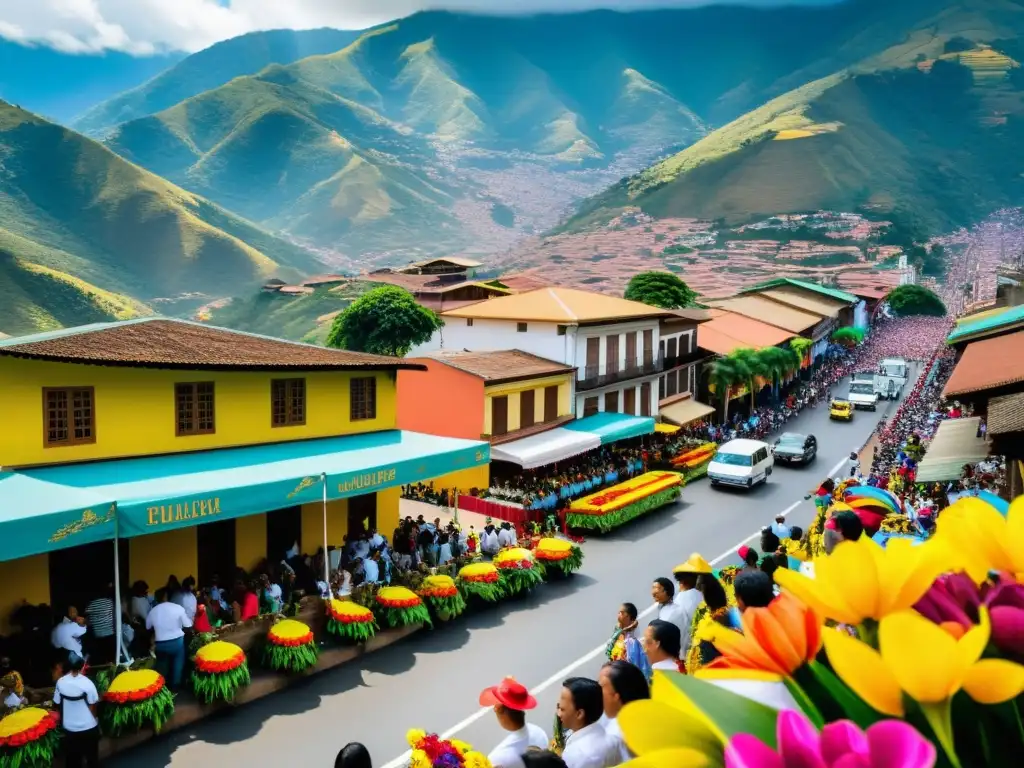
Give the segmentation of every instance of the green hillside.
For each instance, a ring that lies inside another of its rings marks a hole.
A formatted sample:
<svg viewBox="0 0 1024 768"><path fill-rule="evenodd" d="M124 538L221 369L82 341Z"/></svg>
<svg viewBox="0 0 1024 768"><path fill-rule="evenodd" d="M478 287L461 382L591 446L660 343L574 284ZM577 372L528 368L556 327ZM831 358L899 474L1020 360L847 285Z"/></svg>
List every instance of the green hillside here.
<svg viewBox="0 0 1024 768"><path fill-rule="evenodd" d="M215 44L209 48L187 57L141 85L96 105L77 118L71 125L77 130L88 135L101 135L118 124L150 115L205 91L218 87L238 77L256 73L272 64L287 64L309 56L336 51L353 41L360 33L346 30L319 29L315 30L277 30L250 33Z"/></svg>
<svg viewBox="0 0 1024 768"><path fill-rule="evenodd" d="M307 252L274 237L249 222L126 161L94 141L0 101L0 252L3 295L0 299L0 329L9 333L148 312L153 302L195 292L217 297L246 291L278 273L287 278L315 271L322 265Z"/></svg>
<svg viewBox="0 0 1024 768"><path fill-rule="evenodd" d="M234 299L225 306L213 310L203 319L216 325L298 341L323 344L336 314L352 303L352 295L327 288L319 288L314 293L296 296L277 293L261 292Z"/></svg>

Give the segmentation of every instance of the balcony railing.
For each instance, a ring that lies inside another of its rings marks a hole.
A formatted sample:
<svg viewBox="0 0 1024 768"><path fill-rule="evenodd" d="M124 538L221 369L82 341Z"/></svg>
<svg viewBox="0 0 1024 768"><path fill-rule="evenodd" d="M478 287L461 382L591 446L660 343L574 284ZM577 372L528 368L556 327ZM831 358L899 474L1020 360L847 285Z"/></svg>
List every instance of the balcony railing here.
<svg viewBox="0 0 1024 768"><path fill-rule="evenodd" d="M697 362L705 358L706 354L695 350L694 352L680 354L673 356L663 356L663 369L667 371Z"/></svg>
<svg viewBox="0 0 1024 768"><path fill-rule="evenodd" d="M632 361L627 360L625 365L591 365L580 367L576 387L577 391L586 391L618 382L659 373L665 370L664 359L661 355L647 355Z"/></svg>

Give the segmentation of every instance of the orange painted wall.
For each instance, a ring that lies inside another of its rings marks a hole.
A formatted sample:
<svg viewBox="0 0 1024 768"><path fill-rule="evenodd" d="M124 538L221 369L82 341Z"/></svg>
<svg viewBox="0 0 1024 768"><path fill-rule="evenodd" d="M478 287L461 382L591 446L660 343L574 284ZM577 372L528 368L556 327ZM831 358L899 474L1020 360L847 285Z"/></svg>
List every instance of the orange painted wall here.
<svg viewBox="0 0 1024 768"><path fill-rule="evenodd" d="M428 371L399 370L398 375L398 429L450 437L479 440L484 430L484 382L480 379L432 359L420 358L408 361L427 365Z"/></svg>

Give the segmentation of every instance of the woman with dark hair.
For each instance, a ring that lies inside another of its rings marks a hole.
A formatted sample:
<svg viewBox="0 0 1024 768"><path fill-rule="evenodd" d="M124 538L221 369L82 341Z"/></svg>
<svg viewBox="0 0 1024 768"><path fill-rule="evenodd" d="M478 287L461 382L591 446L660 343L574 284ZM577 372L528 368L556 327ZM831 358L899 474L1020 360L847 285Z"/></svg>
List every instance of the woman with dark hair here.
<svg viewBox="0 0 1024 768"><path fill-rule="evenodd" d="M711 619L728 629L736 631L741 631L742 626L739 612L735 607L729 606L726 592L720 581L712 575L704 573L699 580L698 587L704 596L704 601ZM711 642L706 640L699 640L699 658L702 667L721 655Z"/></svg>
<svg viewBox="0 0 1024 768"><path fill-rule="evenodd" d="M334 768L372 768L371 758L365 746L360 743L352 742L341 749L335 759Z"/></svg>
<svg viewBox="0 0 1024 768"><path fill-rule="evenodd" d="M602 667L598 681L602 690L604 713L601 719L607 736L614 744L618 752L620 761L624 763L631 760L633 756L626 747L617 721L617 717L623 706L633 701L650 698L650 691L646 676L634 665L624 661L610 661Z"/></svg>

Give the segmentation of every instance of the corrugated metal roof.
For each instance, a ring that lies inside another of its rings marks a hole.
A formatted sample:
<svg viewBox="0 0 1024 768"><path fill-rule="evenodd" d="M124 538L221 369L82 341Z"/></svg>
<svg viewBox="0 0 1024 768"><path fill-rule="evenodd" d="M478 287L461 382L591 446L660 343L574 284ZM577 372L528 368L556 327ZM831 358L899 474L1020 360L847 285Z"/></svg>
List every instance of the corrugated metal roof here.
<svg viewBox="0 0 1024 768"><path fill-rule="evenodd" d="M989 390L1024 381L1024 330L1013 333L969 343L946 385L943 393L946 398Z"/></svg>
<svg viewBox="0 0 1024 768"><path fill-rule="evenodd" d="M987 429L989 434L994 435L1016 432L1024 432L1024 393L1017 393L989 399L987 409Z"/></svg>
<svg viewBox="0 0 1024 768"><path fill-rule="evenodd" d="M798 334L811 329L823 320L824 316L794 308L755 294L750 294L709 302L711 306L727 310Z"/></svg>
<svg viewBox="0 0 1024 768"><path fill-rule="evenodd" d="M939 426L918 468L917 482L932 482L952 480L959 476L964 465L977 463L989 456L989 447L986 439L977 436L981 418L978 417L944 420Z"/></svg>
<svg viewBox="0 0 1024 768"><path fill-rule="evenodd" d="M788 288L780 288L760 291L756 294L765 297L784 305L804 311L811 312L822 317L838 318L840 310L844 309L846 305L824 297L816 297Z"/></svg>
<svg viewBox="0 0 1024 768"><path fill-rule="evenodd" d="M634 318L654 318L670 316L670 311L636 302L596 293L566 288L543 288L538 290L490 299L464 308L443 312L444 317L546 322L566 324L620 320Z"/></svg>
<svg viewBox="0 0 1024 768"><path fill-rule="evenodd" d="M794 338L795 334L771 325L733 313L726 313L697 326L697 346L719 354L728 354L736 349L743 348L759 349L778 345Z"/></svg>
<svg viewBox="0 0 1024 768"><path fill-rule="evenodd" d="M996 313L987 313L962 324L951 333L947 339L947 344L954 344L978 339L1016 329L1024 324L1024 305L1010 307Z"/></svg>
<svg viewBox="0 0 1024 768"><path fill-rule="evenodd" d="M779 278L766 281L741 291L741 293L757 292L763 289L789 286L818 294L841 302L846 306L857 303L859 299L854 295L848 292L807 281L794 278Z"/></svg>
<svg viewBox="0 0 1024 768"><path fill-rule="evenodd" d="M481 351L455 350L440 350L424 355L429 358L466 372L486 381L495 382L509 379L533 376L544 376L575 371L573 367L519 350Z"/></svg>

